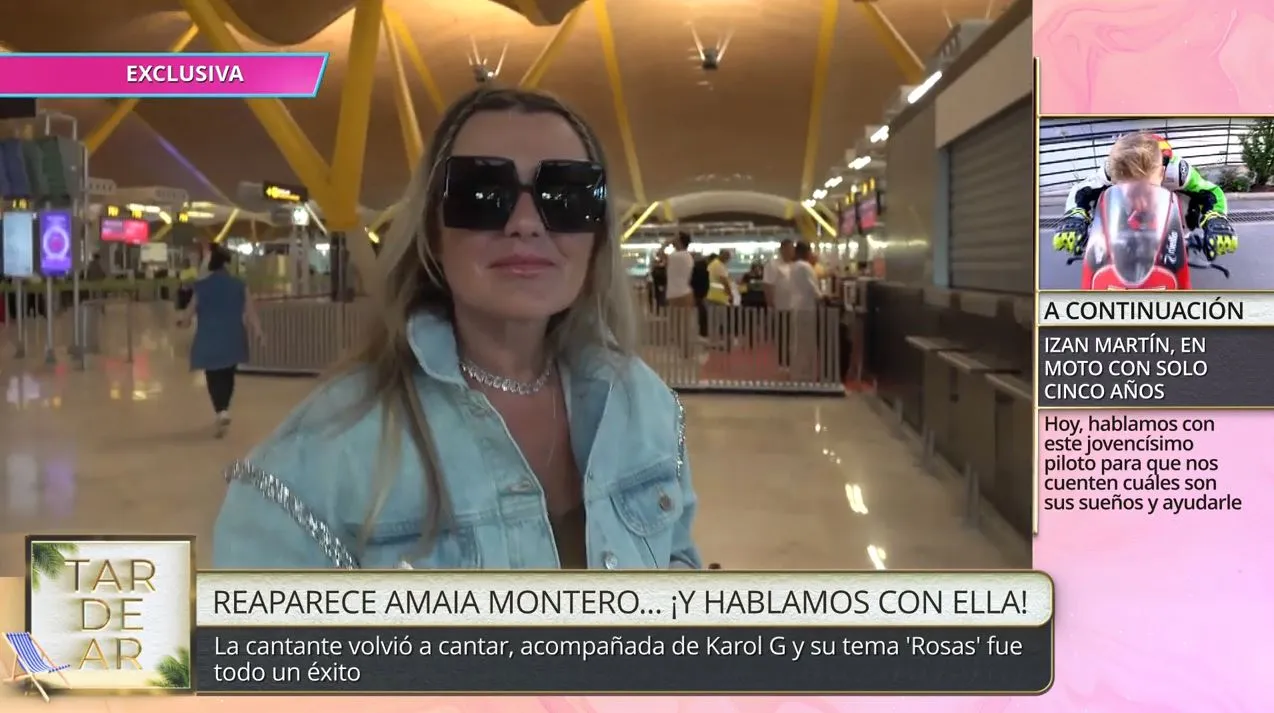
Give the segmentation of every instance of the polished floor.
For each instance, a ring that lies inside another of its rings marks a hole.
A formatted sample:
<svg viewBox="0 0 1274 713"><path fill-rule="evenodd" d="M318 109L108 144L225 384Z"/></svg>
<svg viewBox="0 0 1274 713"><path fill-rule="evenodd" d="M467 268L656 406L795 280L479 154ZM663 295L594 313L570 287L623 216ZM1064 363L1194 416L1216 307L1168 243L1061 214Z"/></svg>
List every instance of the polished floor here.
<svg viewBox="0 0 1274 713"><path fill-rule="evenodd" d="M193 533L201 538L201 556L208 556L209 532L225 488L218 471L270 432L314 384L305 378L243 377L236 401L234 426L224 441L212 438L210 410L201 377L184 369L180 334L169 328L164 311L142 306L133 313L131 361L126 346L127 320L117 309L104 321L104 354L90 357L86 370L76 370L59 347L56 364L46 365L43 328L30 330L26 359L13 358L13 325L0 325L0 383L7 396L0 404L0 576L22 575L22 538L25 533ZM996 568L1030 565L1026 545L964 526L958 496L950 485L922 470L912 446L899 438L863 397L812 398L687 395L689 453L701 505L695 533L705 558L731 569ZM68 330L56 329L53 340L61 346Z"/></svg>

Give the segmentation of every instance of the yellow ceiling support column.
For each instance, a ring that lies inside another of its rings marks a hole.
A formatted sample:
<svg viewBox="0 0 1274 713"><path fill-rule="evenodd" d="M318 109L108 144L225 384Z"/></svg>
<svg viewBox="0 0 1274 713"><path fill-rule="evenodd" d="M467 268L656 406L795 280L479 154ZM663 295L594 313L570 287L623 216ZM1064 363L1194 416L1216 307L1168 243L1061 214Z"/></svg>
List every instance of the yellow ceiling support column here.
<svg viewBox="0 0 1274 713"><path fill-rule="evenodd" d="M358 0L354 7L354 16L349 43L347 70L342 92L337 129L333 150L330 174L329 202L322 204L327 230L343 234L352 265L362 277L365 288L370 289L375 270L376 256L368 234L366 240L358 234L362 229L359 210L369 121L381 30L384 19L384 0Z"/></svg>
<svg viewBox="0 0 1274 713"><path fill-rule="evenodd" d="M826 209L822 206L812 207L803 203L802 206L811 220L810 227L815 237L817 237L817 231L814 226L820 227L829 235L827 236L833 238L837 235L837 231L832 223L825 219L821 211Z"/></svg>
<svg viewBox="0 0 1274 713"><path fill-rule="evenodd" d="M566 15L563 21L556 29L552 37L519 82L520 87L530 89L536 88L539 84L547 70L560 52L571 32L580 12L581 6L577 6Z"/></svg>
<svg viewBox="0 0 1274 713"><path fill-rule="evenodd" d="M374 232L380 231L385 225L391 221L399 208L399 204L396 203L383 210L368 226L369 231Z"/></svg>
<svg viewBox="0 0 1274 713"><path fill-rule="evenodd" d="M806 141L799 198L803 200L809 196L812 191L817 164L822 122L822 116L835 38L836 26L840 0L822 0L822 4L814 70L814 82L810 106Z"/></svg>
<svg viewBox="0 0 1274 713"><path fill-rule="evenodd" d="M329 202L323 205L325 223L330 231L349 231L359 227L359 207L372 96L383 16L383 0L359 0L355 5L346 74L342 91L337 129L331 160Z"/></svg>
<svg viewBox="0 0 1274 713"><path fill-rule="evenodd" d="M213 243L220 244L229 235L240 212L239 208L235 208L231 212L224 224L222 228L212 240Z"/></svg>
<svg viewBox="0 0 1274 713"><path fill-rule="evenodd" d="M127 117L133 112L140 100L136 98L128 98L117 103L111 113L97 126L90 132L84 141L87 151L90 156L113 134ZM170 46L168 53L181 53L199 33L197 25L193 25Z"/></svg>
<svg viewBox="0 0 1274 713"><path fill-rule="evenodd" d="M861 10L908 84L920 84L925 78L925 67L923 62L902 37L899 32L872 0L856 0L853 4Z"/></svg>
<svg viewBox="0 0 1274 713"><path fill-rule="evenodd" d="M618 59L613 28L608 13L607 0L592 0L597 19L599 36L602 44L604 58L626 162L629 170L633 193L637 203L646 204L647 200L641 175L637 153L622 83L622 76Z"/></svg>
<svg viewBox="0 0 1274 713"><path fill-rule="evenodd" d="M391 57L393 66L394 96L406 160L409 173L414 171L424 152L422 135L406 76L405 68L398 41L391 25L387 18L384 23L385 37Z"/></svg>
<svg viewBox="0 0 1274 713"><path fill-rule="evenodd" d="M659 205L658 201L648 206L626 230L621 237L621 243L626 241L644 224Z"/></svg>
<svg viewBox="0 0 1274 713"><path fill-rule="evenodd" d="M327 164L280 100L258 98L244 100L282 154L294 173L309 190L312 196L322 205L326 204L329 177ZM242 46L229 30L225 21L214 7L213 0L181 0L182 6L216 52L243 52Z"/></svg>
<svg viewBox="0 0 1274 713"><path fill-rule="evenodd" d="M440 114L445 111L447 104L443 97L441 90L437 82L425 61L421 52L405 23L398 14L390 9L385 9L385 16L400 45L415 69L435 110Z"/></svg>
<svg viewBox="0 0 1274 713"><path fill-rule="evenodd" d="M677 221L670 201L664 201L662 204L662 213L665 223L673 223Z"/></svg>

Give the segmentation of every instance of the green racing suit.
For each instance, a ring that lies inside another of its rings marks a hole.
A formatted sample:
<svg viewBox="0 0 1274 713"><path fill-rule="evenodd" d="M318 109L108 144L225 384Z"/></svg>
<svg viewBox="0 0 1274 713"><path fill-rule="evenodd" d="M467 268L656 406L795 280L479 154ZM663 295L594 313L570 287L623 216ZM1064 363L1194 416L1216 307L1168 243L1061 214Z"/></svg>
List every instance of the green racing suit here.
<svg viewBox="0 0 1274 713"><path fill-rule="evenodd" d="M1221 188L1205 178L1183 158L1175 156L1166 165L1162 187L1183 195L1188 199L1186 218L1188 229L1198 228L1204 215L1214 212L1224 216L1228 214L1228 202ZM1113 184L1104 165L1071 189L1067 198L1065 213L1069 213L1078 207L1090 215L1101 193Z"/></svg>

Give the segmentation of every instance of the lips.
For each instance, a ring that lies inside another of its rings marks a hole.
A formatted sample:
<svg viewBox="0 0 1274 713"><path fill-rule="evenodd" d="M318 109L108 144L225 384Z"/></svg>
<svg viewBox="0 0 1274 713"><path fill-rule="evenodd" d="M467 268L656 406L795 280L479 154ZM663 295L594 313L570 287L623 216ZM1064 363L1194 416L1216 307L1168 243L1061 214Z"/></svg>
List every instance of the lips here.
<svg viewBox="0 0 1274 713"><path fill-rule="evenodd" d="M511 256L511 257L499 259L491 263L490 267L497 269L522 270L539 270L553 267L555 264L550 260L532 256Z"/></svg>

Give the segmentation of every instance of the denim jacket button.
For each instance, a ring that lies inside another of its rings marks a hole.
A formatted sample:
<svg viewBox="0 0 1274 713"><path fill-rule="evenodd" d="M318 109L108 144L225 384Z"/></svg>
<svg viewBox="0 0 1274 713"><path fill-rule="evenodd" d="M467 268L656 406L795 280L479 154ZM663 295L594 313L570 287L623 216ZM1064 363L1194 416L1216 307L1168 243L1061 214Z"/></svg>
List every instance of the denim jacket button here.
<svg viewBox="0 0 1274 713"><path fill-rule="evenodd" d="M671 497L665 493L662 493L657 501L660 509L666 512L672 510L673 504Z"/></svg>
<svg viewBox="0 0 1274 713"><path fill-rule="evenodd" d="M605 569L610 570L615 570L618 566L618 559L612 552L607 552L603 554L602 562Z"/></svg>

